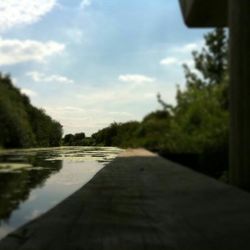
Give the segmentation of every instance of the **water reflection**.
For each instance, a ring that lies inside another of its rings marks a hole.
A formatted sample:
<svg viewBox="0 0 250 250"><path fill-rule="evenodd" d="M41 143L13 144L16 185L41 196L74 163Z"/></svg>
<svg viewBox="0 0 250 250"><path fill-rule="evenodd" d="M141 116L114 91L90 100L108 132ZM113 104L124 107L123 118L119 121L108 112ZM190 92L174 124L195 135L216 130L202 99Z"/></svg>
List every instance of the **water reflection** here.
<svg viewBox="0 0 250 250"><path fill-rule="evenodd" d="M51 208L75 191L92 178L95 173L101 169L104 165L115 157L121 150L114 148L72 147L74 148L66 148L22 150L4 151L0 152L0 239L21 225L35 218Z"/></svg>
<svg viewBox="0 0 250 250"><path fill-rule="evenodd" d="M12 211L18 208L19 204L24 201L28 198L31 190L37 187L42 187L47 178L51 175L59 171L62 167L62 161L57 161L49 162L42 160L38 153L38 157L34 156L25 158L21 158L22 161L26 160L27 163L31 164L32 167L27 169L12 170L10 165L6 172L0 172L0 220L7 220L10 216ZM5 155L0 157L0 161L3 162L13 163L14 159L16 164L18 159L11 156L13 155Z"/></svg>

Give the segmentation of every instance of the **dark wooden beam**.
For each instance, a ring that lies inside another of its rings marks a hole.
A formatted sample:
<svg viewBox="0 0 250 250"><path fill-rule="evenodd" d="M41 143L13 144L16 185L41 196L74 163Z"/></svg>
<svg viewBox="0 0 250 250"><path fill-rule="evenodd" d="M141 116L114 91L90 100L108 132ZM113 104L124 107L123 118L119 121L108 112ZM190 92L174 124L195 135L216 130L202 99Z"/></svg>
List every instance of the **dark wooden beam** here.
<svg viewBox="0 0 250 250"><path fill-rule="evenodd" d="M230 106L230 164L229 175L231 183L240 187L250 190L250 47L250 19L249 15L250 11L250 0L180 0L181 7L186 24L190 27L212 27L229 26L230 34Z"/></svg>
<svg viewBox="0 0 250 250"><path fill-rule="evenodd" d="M192 27L224 27L228 25L228 0L180 0L181 9L183 14L184 20L187 26Z"/></svg>
<svg viewBox="0 0 250 250"><path fill-rule="evenodd" d="M230 157L230 179L231 183L244 188L250 190L250 46L250 0L229 0L229 16L230 38L230 100L231 122Z"/></svg>

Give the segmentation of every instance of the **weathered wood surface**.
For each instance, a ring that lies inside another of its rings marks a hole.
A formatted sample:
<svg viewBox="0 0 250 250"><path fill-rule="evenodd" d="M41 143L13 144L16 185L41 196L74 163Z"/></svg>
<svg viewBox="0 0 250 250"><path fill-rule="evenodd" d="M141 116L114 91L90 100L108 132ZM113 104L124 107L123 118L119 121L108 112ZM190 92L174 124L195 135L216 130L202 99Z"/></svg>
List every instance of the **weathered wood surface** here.
<svg viewBox="0 0 250 250"><path fill-rule="evenodd" d="M139 250L143 249L154 250L164 249L169 250L175 249L184 250L250 250L250 195L236 188L223 184L166 160L143 150L128 150L103 169L85 186L46 214L24 226L1 241L0 250L11 249L34 250L69 250L73 249L96 250Z"/></svg>

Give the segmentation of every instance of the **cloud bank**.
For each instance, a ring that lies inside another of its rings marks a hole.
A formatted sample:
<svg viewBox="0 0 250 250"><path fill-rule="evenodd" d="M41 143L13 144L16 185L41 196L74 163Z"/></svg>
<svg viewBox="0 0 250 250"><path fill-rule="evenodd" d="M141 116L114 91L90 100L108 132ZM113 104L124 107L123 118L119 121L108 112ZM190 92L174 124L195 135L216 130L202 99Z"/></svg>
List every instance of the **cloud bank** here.
<svg viewBox="0 0 250 250"><path fill-rule="evenodd" d="M10 65L25 62L33 61L40 62L44 62L46 58L52 55L61 53L65 49L65 45L54 41L42 42L31 40L7 39L0 39L0 65Z"/></svg>
<svg viewBox="0 0 250 250"><path fill-rule="evenodd" d="M144 75L134 74L124 74L126 75L121 75L117 78L121 81L124 82L131 82L141 84L141 83L154 82L155 80L155 79Z"/></svg>
<svg viewBox="0 0 250 250"><path fill-rule="evenodd" d="M22 90L21 88L21 93L22 93L30 97L34 97L37 96L37 93L34 91L30 89L23 88Z"/></svg>
<svg viewBox="0 0 250 250"><path fill-rule="evenodd" d="M19 26L23 24L31 24L37 21L43 16L52 10L56 5L56 0L4 0L0 1L0 32L6 31L7 30L16 26Z"/></svg>
<svg viewBox="0 0 250 250"><path fill-rule="evenodd" d="M61 75L50 75L48 76L42 73L35 71L31 71L33 72L28 72L27 75L31 77L33 81L38 82L55 83L53 82L65 84L71 84L75 82L73 80Z"/></svg>

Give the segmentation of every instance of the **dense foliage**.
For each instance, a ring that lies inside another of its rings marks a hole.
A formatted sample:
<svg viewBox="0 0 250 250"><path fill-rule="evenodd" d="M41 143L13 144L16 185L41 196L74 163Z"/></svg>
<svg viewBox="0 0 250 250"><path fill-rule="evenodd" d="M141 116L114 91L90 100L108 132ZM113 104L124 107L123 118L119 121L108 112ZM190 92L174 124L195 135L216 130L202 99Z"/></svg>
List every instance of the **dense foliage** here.
<svg viewBox="0 0 250 250"><path fill-rule="evenodd" d="M77 134L72 135L74 134L68 134L64 136L63 141L63 145L66 146L90 146L88 145L93 143L87 142L91 139L85 136L85 133L75 133Z"/></svg>
<svg viewBox="0 0 250 250"><path fill-rule="evenodd" d="M158 101L161 105L163 109L151 113L144 118L141 122L114 123L92 135L92 143L95 145L129 147L144 147L158 152L167 157L193 167L201 171L214 176L220 176L223 171L227 169L228 161L228 121L229 117L228 108L228 73L227 75L228 63L227 55L228 47L228 40L226 31L222 29L216 29L205 36L205 45L201 52L195 51L193 54L195 69L191 70L187 65L183 65L186 79L186 85L185 89L178 88L176 97L177 103L174 107L167 103L158 95Z"/></svg>
<svg viewBox="0 0 250 250"><path fill-rule="evenodd" d="M41 147L59 146L61 142L62 132L62 126L56 121L52 119L42 110L38 109L31 105L29 98L25 95L21 93L19 89L14 86L9 76L0 75L0 147L8 148Z"/></svg>

